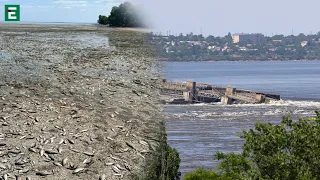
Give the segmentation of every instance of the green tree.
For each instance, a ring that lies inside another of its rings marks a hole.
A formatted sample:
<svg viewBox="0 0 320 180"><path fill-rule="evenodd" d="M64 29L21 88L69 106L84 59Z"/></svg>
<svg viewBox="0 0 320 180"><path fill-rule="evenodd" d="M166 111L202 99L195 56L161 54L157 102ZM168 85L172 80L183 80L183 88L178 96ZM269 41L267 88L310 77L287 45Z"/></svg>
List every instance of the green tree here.
<svg viewBox="0 0 320 180"><path fill-rule="evenodd" d="M100 15L98 21L99 24L108 24L109 26L116 27L143 27L145 26L143 22L138 13L138 9L133 5L129 2L125 2L119 5L119 7L115 6L112 9L109 16L108 17Z"/></svg>
<svg viewBox="0 0 320 180"><path fill-rule="evenodd" d="M233 44L233 38L230 32L229 31L228 35L225 36L225 38L226 40L229 45Z"/></svg>
<svg viewBox="0 0 320 180"><path fill-rule="evenodd" d="M242 137L245 141L243 148L243 152L240 154L229 154L217 153L215 158L222 160L221 164L219 166L219 177L243 180L250 179L268 179L291 180L320 180L320 115L316 110L316 117L310 118L301 118L294 122L289 116L283 118L281 124L261 123L256 123L254 130L244 131Z"/></svg>
<svg viewBox="0 0 320 180"><path fill-rule="evenodd" d="M98 23L101 24L105 25L109 24L108 17L107 16L99 15Z"/></svg>
<svg viewBox="0 0 320 180"><path fill-rule="evenodd" d="M188 173L184 176L184 180L218 180L220 179L219 175L215 172L213 171L209 171L202 168L198 169L196 171L192 173Z"/></svg>

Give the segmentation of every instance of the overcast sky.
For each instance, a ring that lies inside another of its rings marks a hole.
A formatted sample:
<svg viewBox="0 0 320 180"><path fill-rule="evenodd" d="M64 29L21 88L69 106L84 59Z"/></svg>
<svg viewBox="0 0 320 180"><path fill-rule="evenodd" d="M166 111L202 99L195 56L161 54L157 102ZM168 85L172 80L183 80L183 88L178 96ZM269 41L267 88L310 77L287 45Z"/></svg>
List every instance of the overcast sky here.
<svg viewBox="0 0 320 180"><path fill-rule="evenodd" d="M297 34L301 32L306 34L320 32L320 23L318 23L318 18L320 14L320 0L216 0L134 0L136 4L140 4L146 10L146 17L152 22L156 29L155 31L161 31L165 34L170 30L171 34L181 32L185 33L192 32L198 35L201 31L206 35L211 34L217 36L222 36L229 32L233 33L248 32L260 32L269 36L273 34L283 34L288 35L292 33ZM109 15L112 6L119 5L124 0L24 0L0 0L0 5L9 4L21 4L21 21L54 22L84 22L95 23L99 14ZM1 17L5 13L0 13Z"/></svg>

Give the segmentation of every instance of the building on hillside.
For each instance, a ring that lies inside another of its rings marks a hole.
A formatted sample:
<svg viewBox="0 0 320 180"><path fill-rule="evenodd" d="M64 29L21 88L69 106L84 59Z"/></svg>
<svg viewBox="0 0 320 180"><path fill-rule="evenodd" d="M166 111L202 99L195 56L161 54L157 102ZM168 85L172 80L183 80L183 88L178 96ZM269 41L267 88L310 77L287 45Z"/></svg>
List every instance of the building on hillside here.
<svg viewBox="0 0 320 180"><path fill-rule="evenodd" d="M307 46L308 42L309 41L302 41L301 44L302 48L303 47Z"/></svg>
<svg viewBox="0 0 320 180"><path fill-rule="evenodd" d="M237 33L239 34L235 34L231 37L233 37L233 42L236 43L247 43L260 44L265 42L265 38L263 34L259 33Z"/></svg>

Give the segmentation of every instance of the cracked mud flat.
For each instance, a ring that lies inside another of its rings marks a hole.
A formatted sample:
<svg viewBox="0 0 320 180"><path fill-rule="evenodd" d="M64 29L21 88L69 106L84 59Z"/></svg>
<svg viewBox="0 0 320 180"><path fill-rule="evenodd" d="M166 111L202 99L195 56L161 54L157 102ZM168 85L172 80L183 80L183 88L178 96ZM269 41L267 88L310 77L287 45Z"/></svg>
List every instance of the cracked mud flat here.
<svg viewBox="0 0 320 180"><path fill-rule="evenodd" d="M81 26L55 25L15 25L1 24L0 29L0 179L14 179L18 176L22 179L62 179L130 179L132 174L141 172L146 158L158 145L156 135L159 130L159 118L160 107L158 103L158 86L160 82L158 75L158 69L150 55L144 42L144 35L139 32L118 30L92 25Z"/></svg>

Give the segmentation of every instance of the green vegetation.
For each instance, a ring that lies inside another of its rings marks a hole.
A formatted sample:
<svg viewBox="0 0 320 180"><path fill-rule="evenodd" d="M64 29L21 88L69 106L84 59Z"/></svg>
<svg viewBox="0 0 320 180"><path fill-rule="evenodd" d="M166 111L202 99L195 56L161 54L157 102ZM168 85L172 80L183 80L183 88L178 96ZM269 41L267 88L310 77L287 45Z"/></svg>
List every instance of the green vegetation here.
<svg viewBox="0 0 320 180"><path fill-rule="evenodd" d="M159 59L171 61L189 61L228 60L232 61L233 60L302 60L306 59L311 60L315 60L320 59L320 33L309 35L300 34L296 36L292 35L289 36L277 35L270 37L265 37L265 42L258 44L248 43L250 42L233 43L231 33L223 37L217 37L211 36L205 37L202 35L196 35L192 33L184 35L182 34L176 36L170 35L166 36L152 33L148 36L157 50L157 55Z"/></svg>
<svg viewBox="0 0 320 180"><path fill-rule="evenodd" d="M167 144L167 136L165 130L164 124L162 123L161 127L162 129L158 139L160 139L158 149L148 158L145 173L141 175L139 175L139 178L135 178L137 179L148 180L179 180L180 178L178 170L179 170L180 164L180 159L179 154L176 149L175 149L171 147Z"/></svg>
<svg viewBox="0 0 320 180"><path fill-rule="evenodd" d="M119 7L115 6L112 9L109 16L107 17L108 16L99 15L98 23L100 24L112 26L110 27L144 27L144 25L138 13L138 9L135 6L128 2L124 2L124 3L119 5Z"/></svg>
<svg viewBox="0 0 320 180"><path fill-rule="evenodd" d="M216 180L220 179L219 175L215 172L213 171L209 171L202 168L197 169L196 171L192 173L188 173L184 176L184 180Z"/></svg>
<svg viewBox="0 0 320 180"><path fill-rule="evenodd" d="M254 130L244 131L242 137L245 141L243 148L243 152L240 154L229 154L217 153L216 158L223 161L218 166L220 172L206 171L201 169L186 175L186 180L205 180L210 178L223 180L228 179L250 180L267 179L296 180L315 180L320 179L320 114L316 111L316 117L312 118L302 118L297 121L293 121L289 116L283 118L281 124L276 125L268 123L256 123Z"/></svg>

